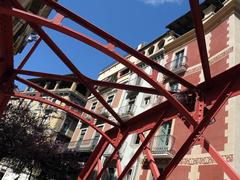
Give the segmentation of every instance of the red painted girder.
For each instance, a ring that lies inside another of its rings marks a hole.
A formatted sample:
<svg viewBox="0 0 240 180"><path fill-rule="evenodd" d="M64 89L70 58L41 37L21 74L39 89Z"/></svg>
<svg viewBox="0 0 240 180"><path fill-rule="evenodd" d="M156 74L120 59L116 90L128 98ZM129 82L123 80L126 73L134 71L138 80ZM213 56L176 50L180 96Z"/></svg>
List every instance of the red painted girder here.
<svg viewBox="0 0 240 180"><path fill-rule="evenodd" d="M10 98L10 96L4 96L3 93L6 92L12 93L14 84L13 80L9 80L8 76L9 77L13 71L13 33L12 28L13 30L12 21L12 17L10 16L1 14L0 17L0 105L1 103L0 110L0 116L1 116L5 109ZM2 1L1 0L0 5L7 9L11 8L8 1Z"/></svg>
<svg viewBox="0 0 240 180"><path fill-rule="evenodd" d="M21 62L20 64L17 68L17 70L21 70L26 63L34 52L40 43L41 42L41 38L38 38L38 39L34 44L30 50Z"/></svg>
<svg viewBox="0 0 240 180"><path fill-rule="evenodd" d="M132 55L158 71L161 72L167 76L168 76L177 81L181 84L191 89L195 89L195 86L189 82L185 80L179 76L170 71L144 55L133 48L132 48L116 38L102 30L93 24L87 21L81 17L75 14L66 8L55 2L51 0L44 0L44 2L59 13L63 14L65 17L69 18L90 31L98 35L103 38L108 42Z"/></svg>
<svg viewBox="0 0 240 180"><path fill-rule="evenodd" d="M156 179L160 176L160 173L157 166L155 161L153 157L150 149L148 145L147 145L144 150L144 154L145 154L149 163L150 168L153 176L155 180ZM142 133L140 134L139 134L141 142L144 142L145 138L144 134Z"/></svg>
<svg viewBox="0 0 240 180"><path fill-rule="evenodd" d="M212 78L212 87L210 90L206 90L205 87L204 83L199 84L198 87L199 91L203 93L204 95L204 100L206 105L212 105L213 103L217 98L217 96L220 92L226 86L228 82L233 81L231 80L235 78L236 82L231 89L231 97L235 96L240 95L240 79L235 77L238 77L240 73L240 64L237 65L227 70ZM178 112L166 101L134 117L127 121L126 126L129 127L129 131L131 131L131 133L140 133L146 131L150 129L154 126L154 116L158 117L164 109L169 109L168 114L167 112L163 120L169 120L176 117L176 116ZM196 124L196 122L195 121L192 125Z"/></svg>
<svg viewBox="0 0 240 180"><path fill-rule="evenodd" d="M120 124L123 124L123 122L121 118L118 115L112 108L104 99L96 90L94 87L94 85L90 83L86 77L79 71L71 61L57 46L44 31L37 27L37 25L35 28L35 25L32 25L32 26L36 32L40 35L47 44L55 53L63 62L76 76L90 91L96 98L109 112Z"/></svg>
<svg viewBox="0 0 240 180"><path fill-rule="evenodd" d="M101 159L98 159L98 164L97 162L98 168L97 167L98 173L100 172L102 168L102 164ZM100 178L100 180L101 180L101 179Z"/></svg>
<svg viewBox="0 0 240 180"><path fill-rule="evenodd" d="M153 80L141 69L134 64L128 61L117 53L110 50L106 47L100 43L89 38L71 29L64 26L58 25L60 24L55 24L48 20L26 12L18 9L13 8L13 10L8 10L0 7L0 13L9 14L22 18L28 21L37 23L59 31L64 33L85 43L101 51L107 55L115 59L126 66L130 69L132 70L145 80L157 90L164 96L168 99L171 104L184 116L185 116L188 121L193 121L192 117L191 116L185 107L182 105L162 86L157 82Z"/></svg>
<svg viewBox="0 0 240 180"><path fill-rule="evenodd" d="M195 27L195 31L197 39L199 51L200 54L203 71L204 76L206 84L207 87L211 87L211 76L209 64L207 51L205 37L202 21L201 14L201 9L199 5L198 0L189 0L193 16Z"/></svg>
<svg viewBox="0 0 240 180"><path fill-rule="evenodd" d="M76 117L76 118L81 120L82 122L87 124L94 129L100 134L114 146L116 146L115 145L111 138L107 136L104 132L93 123L93 121L88 120L82 115L78 112L71 109L71 107L67 105L63 106L60 105L47 100L38 96L29 96L22 93L17 93L15 92L14 94L10 94L15 97L27 99L44 103L45 104L49 105L58 109L60 109L68 113L72 116Z"/></svg>
<svg viewBox="0 0 240 180"><path fill-rule="evenodd" d="M40 37L34 44L30 50L21 62L19 66L18 66L16 70L13 70L13 72L9 77L9 81L7 82L11 81L10 82L14 80L14 79L18 73L18 71L20 71L27 62L33 53L34 52L41 41Z"/></svg>
<svg viewBox="0 0 240 180"><path fill-rule="evenodd" d="M105 117L89 110L77 104L66 99L51 92L29 81L19 77L16 77L16 81L17 80L33 88L42 93L46 94L51 97L55 98L62 102L66 103L68 105L78 109L88 114L97 119L100 119L107 123L112 125L116 127L119 127L119 125L112 121L111 121Z"/></svg>
<svg viewBox="0 0 240 180"><path fill-rule="evenodd" d="M53 51L62 61L83 83L90 91L99 101L109 112L120 124L123 124L123 122L121 118L118 115L112 108L97 91L91 83L89 83L88 78L86 78L63 52L52 40L39 26L32 23L30 23L30 25L46 43ZM59 24L60 21L64 19L63 18L62 16L58 14L53 22ZM12 0L16 3L14 4L19 8L23 10L24 9L18 1L14 0Z"/></svg>
<svg viewBox="0 0 240 180"><path fill-rule="evenodd" d="M110 82L95 80L88 78L88 81L95 85L100 86L108 87L113 88L128 90L140 92L152 94L160 95L159 92L152 88L150 88L138 86L123 84L114 83ZM17 70L16 69L17 73L26 75L42 77L51 79L67 81L73 82L82 83L78 78L69 76L53 74L40 72L25 70Z"/></svg>
<svg viewBox="0 0 240 180"><path fill-rule="evenodd" d="M101 138L95 149L91 154L89 158L87 163L88 164L86 164L78 177L78 180L86 180L87 178L88 177L95 167L98 161L101 157L107 147L109 143L108 141L107 141L103 138ZM88 163L88 162L90 162L92 163Z"/></svg>
<svg viewBox="0 0 240 180"><path fill-rule="evenodd" d="M146 146L147 146L149 142L152 138L156 132L163 122L163 119L161 118L165 116L164 115L164 112L163 110L162 114L162 117L160 117L160 118L154 126L150 131L147 136L146 138L142 143L134 155L128 163L127 166L126 166L121 174L118 179L121 180L123 179L132 166L135 162L139 156L143 151Z"/></svg>
<svg viewBox="0 0 240 180"><path fill-rule="evenodd" d="M126 139L128 135L128 134L121 134L116 138L118 139L118 143L117 143L115 148L114 150L110 156L104 163L104 165L101 171L98 175L96 179L97 180L99 180L102 176L105 170L106 170L113 159L114 157L118 155L119 150ZM82 175L82 172L81 173Z"/></svg>
<svg viewBox="0 0 240 180"><path fill-rule="evenodd" d="M122 168L120 159L118 156L116 164L117 170L117 172L118 178L122 172Z"/></svg>
<svg viewBox="0 0 240 180"><path fill-rule="evenodd" d="M227 84L223 90L218 95L218 97L216 101L210 109L208 113L205 115L203 119L194 130L181 147L164 171L161 175L159 179L162 180L166 179L170 173L174 170L181 160L194 144L202 134L209 124L210 120L215 117L215 116L220 109L225 103L231 95L230 96L231 88L234 84L235 82L233 79L231 82ZM230 172L232 173L226 174L229 176L233 174L235 175L234 178L232 177L229 178L238 179L240 179L240 177L233 171ZM228 173L228 170L227 172L224 173ZM220 164L219 164L220 166L222 165Z"/></svg>
<svg viewBox="0 0 240 180"><path fill-rule="evenodd" d="M240 179L240 176L236 174L235 170L228 164L224 158L222 158L218 151L215 150L212 145L210 145L208 141L205 139L203 142L203 146L207 151L213 158L217 163L219 166L231 179L238 180Z"/></svg>

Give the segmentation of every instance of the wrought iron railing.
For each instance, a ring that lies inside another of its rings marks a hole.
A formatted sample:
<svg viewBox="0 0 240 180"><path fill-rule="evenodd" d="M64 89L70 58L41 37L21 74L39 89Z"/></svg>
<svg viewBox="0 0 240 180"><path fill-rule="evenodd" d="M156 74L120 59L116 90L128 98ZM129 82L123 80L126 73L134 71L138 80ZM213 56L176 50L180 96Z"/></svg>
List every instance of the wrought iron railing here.
<svg viewBox="0 0 240 180"><path fill-rule="evenodd" d="M166 68L171 71L176 73L186 71L187 67L188 69L187 57L185 56L181 56L183 57L180 57L166 64L165 67Z"/></svg>
<svg viewBox="0 0 240 180"><path fill-rule="evenodd" d="M151 141L149 145L150 145L150 147L152 154L159 155L171 155L175 154L175 152L173 148L174 146L175 141L175 137L174 137L170 135L158 135L160 136L155 136Z"/></svg>
<svg viewBox="0 0 240 180"><path fill-rule="evenodd" d="M136 108L136 106L134 105L125 105L127 106L123 106L119 108L118 114L121 116L130 116L134 115Z"/></svg>
<svg viewBox="0 0 240 180"><path fill-rule="evenodd" d="M99 140L100 139L95 138L94 139L90 139L78 141L73 141L69 143L68 142L66 146L64 146L68 149L66 150L72 150L80 152L84 152L93 151L97 144Z"/></svg>

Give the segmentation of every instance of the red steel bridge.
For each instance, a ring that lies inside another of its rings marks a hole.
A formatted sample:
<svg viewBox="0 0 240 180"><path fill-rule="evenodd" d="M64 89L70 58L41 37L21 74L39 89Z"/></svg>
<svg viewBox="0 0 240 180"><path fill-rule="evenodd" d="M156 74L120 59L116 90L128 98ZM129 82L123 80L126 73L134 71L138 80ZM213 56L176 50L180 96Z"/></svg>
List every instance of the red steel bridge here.
<svg viewBox="0 0 240 180"><path fill-rule="evenodd" d="M0 0L0 105L1 103L0 112L2 114L6 107L8 102L12 96L38 101L63 110L92 127L103 136L89 158L83 169L79 174L78 179L86 179L98 164L98 174L97 179L100 179L103 173L113 159L118 156L118 151L128 136L133 133L139 133L142 143L132 158L123 170L118 160L116 163L118 175L118 179L123 179L141 153L145 153L150 163L150 168L155 179L166 179L176 167L185 155L197 141L201 140L201 144L212 157L223 171L232 179L240 179L240 177L235 171L220 155L203 135L210 122L229 98L240 95L240 78L236 78L240 73L240 65L235 66L214 77L211 76L201 15L200 8L198 0L189 0L195 26L195 30L205 81L199 85L194 85L160 65L106 32L56 2L52 0L42 0L49 8L56 10L57 14L53 19L44 18L31 13L25 10L17 0ZM127 67L150 84L153 88L148 88L136 86L106 82L94 80L85 76L76 68L72 62L43 29L42 27L46 27L62 33L72 38L84 43L98 50L119 62ZM160 174L149 149L148 144L158 128L165 122L177 117L185 122L191 133L165 169L163 173ZM142 92L161 95L168 100L132 118L127 121L123 121L115 111L106 102L95 88L95 86L101 86ZM60 80L83 83L99 101L112 115L116 121L112 121L101 115L84 108L49 91L25 79L18 76L20 75L27 75L50 78ZM171 93L166 90L162 84L152 79L144 71L116 52L116 47L135 57L159 72L183 85L186 89L181 92L190 91L197 94L195 108L194 112L189 112L186 107L179 102ZM72 77L68 77L61 75L25 70L22 69L41 41L45 42L59 58L72 72L76 76ZM26 21L40 37L35 43L21 63L17 68L14 68L13 49L12 16ZM37 96L30 96L14 91L14 81L16 80L38 91L65 103L67 106L61 106ZM107 43L104 44L73 29L62 24L64 18L69 19L106 40ZM115 149L103 166L99 164L99 160L109 144L113 145ZM105 122L114 126L105 133L94 124L92 119L101 119ZM77 111L70 107L73 107L91 116L92 120L87 119ZM144 131L149 131L148 135L144 136ZM204 111L205 106L208 110Z"/></svg>

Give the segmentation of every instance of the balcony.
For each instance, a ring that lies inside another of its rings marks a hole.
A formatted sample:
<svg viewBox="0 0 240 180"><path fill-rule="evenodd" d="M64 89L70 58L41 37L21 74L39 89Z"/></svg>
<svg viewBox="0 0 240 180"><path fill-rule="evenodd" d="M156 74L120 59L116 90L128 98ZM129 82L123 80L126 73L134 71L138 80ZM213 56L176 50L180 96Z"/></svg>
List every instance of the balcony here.
<svg viewBox="0 0 240 180"><path fill-rule="evenodd" d="M131 104L132 105L127 105L119 108L119 113L118 111L119 117L120 115L123 119L127 119L133 116L136 110L136 106Z"/></svg>
<svg viewBox="0 0 240 180"><path fill-rule="evenodd" d="M67 149L70 150L78 152L92 152L96 146L98 142L99 139L95 139L97 138L93 139L89 139L80 141L73 141L67 144Z"/></svg>
<svg viewBox="0 0 240 180"><path fill-rule="evenodd" d="M130 81L126 84L130 85L139 86L141 85L141 78L140 77L136 77L135 78L128 80ZM128 93L127 98L134 96L139 93L137 92L139 91L132 91L128 90L127 93Z"/></svg>
<svg viewBox="0 0 240 180"><path fill-rule="evenodd" d="M103 156L107 157L111 156L112 152L113 154L114 148L111 144L107 147L107 148L103 154ZM118 155L119 153L119 158L122 158L124 154L124 152L127 146L127 144L128 143L124 142L119 150Z"/></svg>
<svg viewBox="0 0 240 180"><path fill-rule="evenodd" d="M173 149L175 141L175 137L174 137L170 135L162 135L158 136L155 136L151 141L149 146L153 156L156 158L172 158L174 156L175 152Z"/></svg>
<svg viewBox="0 0 240 180"><path fill-rule="evenodd" d="M97 110L97 112L107 118L111 115L109 113L108 110L104 107L99 107Z"/></svg>
<svg viewBox="0 0 240 180"><path fill-rule="evenodd" d="M176 59L170 62L165 65L165 68L171 71L176 74L181 75L182 75L186 72L188 67L187 58L186 56L182 56L182 57ZM164 76L164 80L166 81L171 77L166 76Z"/></svg>

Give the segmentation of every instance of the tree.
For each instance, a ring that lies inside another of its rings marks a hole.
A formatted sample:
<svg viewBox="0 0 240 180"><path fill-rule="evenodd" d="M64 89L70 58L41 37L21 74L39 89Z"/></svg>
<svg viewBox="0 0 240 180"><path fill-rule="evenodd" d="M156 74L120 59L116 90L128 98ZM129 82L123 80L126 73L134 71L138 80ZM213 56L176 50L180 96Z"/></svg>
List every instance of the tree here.
<svg viewBox="0 0 240 180"><path fill-rule="evenodd" d="M33 114L28 107L20 105L16 106L12 104L9 104L6 110L0 119L0 156L1 160L9 166L16 172L21 172L26 169L30 172L37 169L39 170L41 178L48 179L52 178L57 179L66 179L67 174L74 174L78 173L80 169L79 163L77 160L79 155L75 152L65 151L63 143L54 141L55 134L50 130L46 121L46 116L38 117Z"/></svg>

